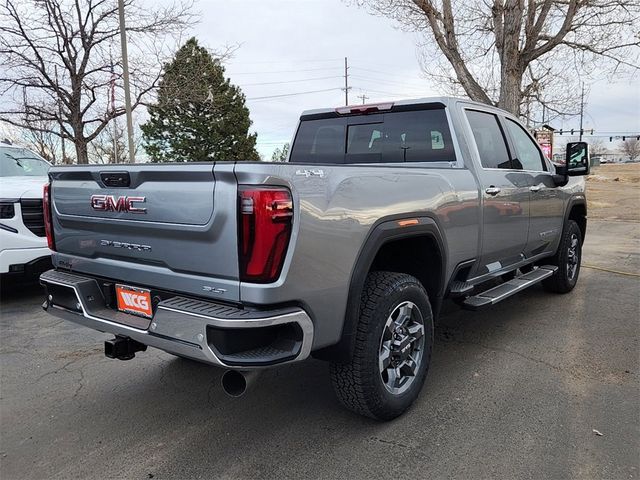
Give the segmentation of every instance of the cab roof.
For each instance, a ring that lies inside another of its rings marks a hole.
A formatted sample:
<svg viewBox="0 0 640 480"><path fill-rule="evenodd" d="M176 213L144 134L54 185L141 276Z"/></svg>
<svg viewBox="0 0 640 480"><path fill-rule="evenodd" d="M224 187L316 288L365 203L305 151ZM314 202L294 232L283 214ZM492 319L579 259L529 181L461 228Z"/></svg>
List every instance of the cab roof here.
<svg viewBox="0 0 640 480"><path fill-rule="evenodd" d="M486 108L488 105L470 100L465 98L446 96L436 96L434 97L426 97L415 99L407 99L395 101L385 101L361 105L356 104L348 106L356 109L360 109L364 110L368 107L374 107L380 105L385 105L392 104L393 107L400 106L408 106L439 103L446 107L450 107L457 102L463 102L469 104L475 104ZM340 105L339 107L314 109L306 110L302 112L301 117L307 116L311 116L334 113L339 109L348 108Z"/></svg>

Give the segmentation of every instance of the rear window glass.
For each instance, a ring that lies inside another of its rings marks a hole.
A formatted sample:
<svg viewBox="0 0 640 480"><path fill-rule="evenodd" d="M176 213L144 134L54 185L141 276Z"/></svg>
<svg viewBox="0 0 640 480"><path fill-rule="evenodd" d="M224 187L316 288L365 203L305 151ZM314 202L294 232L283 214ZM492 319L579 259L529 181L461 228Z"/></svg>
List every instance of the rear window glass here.
<svg viewBox="0 0 640 480"><path fill-rule="evenodd" d="M290 161L296 161L295 158L299 156L299 161L306 161L316 163L344 163L344 142L346 126L342 119L318 119L320 120L307 121L301 122L293 147Z"/></svg>
<svg viewBox="0 0 640 480"><path fill-rule="evenodd" d="M383 114L363 115L307 120L301 122L293 146L290 161L296 163L386 163L409 162L455 162L455 155L445 109L435 109L393 112Z"/></svg>

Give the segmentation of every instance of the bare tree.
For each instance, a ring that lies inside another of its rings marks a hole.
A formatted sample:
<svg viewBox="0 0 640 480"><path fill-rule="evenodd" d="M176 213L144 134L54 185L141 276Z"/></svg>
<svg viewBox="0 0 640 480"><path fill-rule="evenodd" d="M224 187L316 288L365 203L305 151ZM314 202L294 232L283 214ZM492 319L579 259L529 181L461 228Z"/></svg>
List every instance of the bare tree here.
<svg viewBox="0 0 640 480"><path fill-rule="evenodd" d="M636 138L626 139L622 144L622 152L629 160L634 161L640 157L640 141Z"/></svg>
<svg viewBox="0 0 640 480"><path fill-rule="evenodd" d="M4 0L0 10L0 92L7 99L2 102L0 119L30 130L57 135L74 143L78 163L88 163L88 144L102 132L112 119L125 114L124 107L107 108L114 80L112 70L121 71L120 62L113 62L112 47L117 53L119 45L118 2L111 0ZM163 7L150 7L131 0L124 0L129 38L130 68L133 108L143 103L159 79L162 62L174 47L173 39L194 21L191 2ZM121 85L115 81L116 96L121 96Z"/></svg>
<svg viewBox="0 0 640 480"><path fill-rule="evenodd" d="M125 124L114 119L109 128L103 130L89 145L89 159L90 163L108 164L123 163L128 163L128 142ZM142 147L142 137L139 129L134 129L134 152L136 156Z"/></svg>
<svg viewBox="0 0 640 480"><path fill-rule="evenodd" d="M56 134L49 132L52 127L51 122L39 121L35 121L34 125L37 129L25 129L0 121L0 140L5 140L11 143L28 149L36 153L53 164L68 163L73 163L74 158L68 155L69 151L63 148L61 138Z"/></svg>
<svg viewBox="0 0 640 480"><path fill-rule="evenodd" d="M527 105L542 105L549 114L575 113L577 95L576 82L580 76L590 73L596 64L620 71L624 68L637 73L640 62L640 41L637 26L640 21L640 0L356 0L358 4L368 6L373 12L394 18L405 28L423 33L425 38L421 46L423 68L427 76L447 85L457 92L461 90L474 100L499 106L517 115L527 114Z"/></svg>
<svg viewBox="0 0 640 480"><path fill-rule="evenodd" d="M607 153L608 149L606 148L603 140L598 138L589 142L590 153L592 157L601 156Z"/></svg>
<svg viewBox="0 0 640 480"><path fill-rule="evenodd" d="M53 164L62 163L61 153L59 153L61 140L59 136L50 132L52 128L51 122L43 121L36 121L34 125L37 129L24 130L23 137L25 146Z"/></svg>

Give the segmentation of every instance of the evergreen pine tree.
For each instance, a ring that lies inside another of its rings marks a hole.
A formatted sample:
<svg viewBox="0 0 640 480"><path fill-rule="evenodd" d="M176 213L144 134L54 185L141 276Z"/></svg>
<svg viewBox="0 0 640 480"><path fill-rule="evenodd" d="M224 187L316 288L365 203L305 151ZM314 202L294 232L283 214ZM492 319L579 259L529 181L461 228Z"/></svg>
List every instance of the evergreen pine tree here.
<svg viewBox="0 0 640 480"><path fill-rule="evenodd" d="M289 153L290 145L288 142L284 144L282 148L276 148L272 154L271 161L274 162L285 162Z"/></svg>
<svg viewBox="0 0 640 480"><path fill-rule="evenodd" d="M163 76L159 84L157 103L149 106L150 120L141 126L146 152L154 162L173 162L227 160L260 160L255 147L257 135L248 133L251 123L243 92L224 77L224 69L219 60L212 57L206 49L200 46L195 38L191 38L180 48L171 62L165 65Z"/></svg>

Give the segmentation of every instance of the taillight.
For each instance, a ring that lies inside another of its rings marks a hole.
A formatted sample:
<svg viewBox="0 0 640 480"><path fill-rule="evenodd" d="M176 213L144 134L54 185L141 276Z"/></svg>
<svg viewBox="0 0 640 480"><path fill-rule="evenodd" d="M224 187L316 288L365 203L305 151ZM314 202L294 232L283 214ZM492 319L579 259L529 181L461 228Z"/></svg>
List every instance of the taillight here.
<svg viewBox="0 0 640 480"><path fill-rule="evenodd" d="M48 244L49 249L55 250L55 243L53 235L53 231L51 211L50 184L45 184L43 194L43 208L44 222L45 232Z"/></svg>
<svg viewBox="0 0 640 480"><path fill-rule="evenodd" d="M293 205L291 194L288 189L280 187L254 186L239 186L239 195L238 219L239 225L239 249L240 280L245 282L262 283L274 282L280 275L292 230Z"/></svg>

